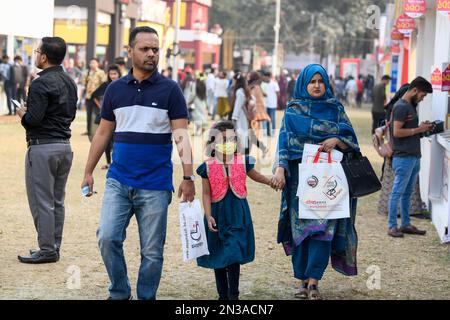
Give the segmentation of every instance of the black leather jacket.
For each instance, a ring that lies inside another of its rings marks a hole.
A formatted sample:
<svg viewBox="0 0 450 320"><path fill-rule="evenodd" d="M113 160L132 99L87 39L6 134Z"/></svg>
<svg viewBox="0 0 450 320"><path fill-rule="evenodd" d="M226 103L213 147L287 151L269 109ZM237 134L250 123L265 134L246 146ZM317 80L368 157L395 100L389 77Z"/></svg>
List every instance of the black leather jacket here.
<svg viewBox="0 0 450 320"><path fill-rule="evenodd" d="M22 124L26 131L27 142L31 139L70 139L71 135L71 131L70 126L75 118L77 107L77 87L75 83L67 73L63 71L62 66L57 66L46 69L39 73L39 77L31 83L27 101L27 111L22 120Z"/></svg>

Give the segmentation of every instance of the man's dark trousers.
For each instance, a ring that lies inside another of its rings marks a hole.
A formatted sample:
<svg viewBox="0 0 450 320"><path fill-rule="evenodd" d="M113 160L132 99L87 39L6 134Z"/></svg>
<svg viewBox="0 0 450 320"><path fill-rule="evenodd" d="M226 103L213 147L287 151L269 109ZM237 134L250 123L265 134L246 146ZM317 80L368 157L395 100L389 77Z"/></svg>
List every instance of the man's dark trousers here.
<svg viewBox="0 0 450 320"><path fill-rule="evenodd" d="M64 200L65 198L65 187L71 167L73 158L73 153L69 143L53 143L47 144L31 145L28 149L26 156L26 182L27 194L30 208L38 235L38 243L41 251L48 253L53 252L61 246L65 212Z"/></svg>
<svg viewBox="0 0 450 320"><path fill-rule="evenodd" d="M95 104L94 100L92 99L86 99L86 103L87 121L87 132L89 137L91 135L92 125L92 120Z"/></svg>

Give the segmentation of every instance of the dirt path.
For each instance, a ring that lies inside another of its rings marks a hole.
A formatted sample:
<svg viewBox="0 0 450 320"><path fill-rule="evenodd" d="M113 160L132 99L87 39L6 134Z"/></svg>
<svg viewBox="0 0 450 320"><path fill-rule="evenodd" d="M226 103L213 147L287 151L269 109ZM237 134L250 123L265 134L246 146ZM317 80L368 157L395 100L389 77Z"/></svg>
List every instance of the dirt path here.
<svg viewBox="0 0 450 320"><path fill-rule="evenodd" d="M108 279L98 249L95 235L106 174L99 169L95 171L96 184L99 194L89 201L80 196L79 186L89 146L88 139L80 134L85 130L85 118L80 114L73 126L74 135L72 141L75 157L67 188L65 233L60 263L44 265L25 265L18 262L17 257L36 245L36 235L28 207L24 182L24 156L26 151L23 128L12 117L0 122L0 259L2 263L0 271L0 299L103 299L107 297ZM327 299L450 299L450 255L448 246L441 245L434 229L429 220L413 220L415 224L429 232L425 237L407 236L403 239L393 239L386 236L387 220L376 213L377 195L361 199L358 207L357 226L359 237L358 259L359 263L359 276L351 278L343 277L329 267L321 284L322 291ZM298 282L293 279L290 260L276 242L276 233L280 195L263 186L249 182L249 199L256 235L256 260L242 268L240 291L242 299L292 299ZM177 208L179 201L175 198L170 208L164 267L158 298L163 299L216 299L216 294L213 271L196 267L195 262L183 263L180 252L179 228ZM357 131L364 153L369 156L378 172L382 161L372 149L369 133L371 121L369 109L349 112ZM140 260L138 234L134 219L129 228L125 249L131 285L134 289ZM181 168L176 166L174 183L177 187L181 179ZM366 285L379 275L379 289ZM197 182L197 194L200 195L200 182ZM259 169L268 172L268 166ZM78 272L80 283L75 280Z"/></svg>

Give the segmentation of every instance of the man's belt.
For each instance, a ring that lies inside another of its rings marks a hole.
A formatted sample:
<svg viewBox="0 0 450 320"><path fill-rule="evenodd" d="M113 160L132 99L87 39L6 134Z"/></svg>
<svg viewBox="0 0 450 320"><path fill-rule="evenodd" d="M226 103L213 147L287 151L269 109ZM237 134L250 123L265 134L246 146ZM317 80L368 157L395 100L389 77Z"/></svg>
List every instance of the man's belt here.
<svg viewBox="0 0 450 320"><path fill-rule="evenodd" d="M27 141L27 146L29 147L33 145L56 144L58 143L63 144L68 144L71 142L67 139L59 139L55 138L53 139L31 139Z"/></svg>

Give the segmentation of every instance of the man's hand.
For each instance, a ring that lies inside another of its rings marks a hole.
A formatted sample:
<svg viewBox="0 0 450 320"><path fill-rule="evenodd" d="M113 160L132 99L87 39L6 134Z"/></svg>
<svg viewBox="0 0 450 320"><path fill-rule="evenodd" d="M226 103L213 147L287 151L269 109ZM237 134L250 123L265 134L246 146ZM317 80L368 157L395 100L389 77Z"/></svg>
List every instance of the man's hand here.
<svg viewBox="0 0 450 320"><path fill-rule="evenodd" d="M178 194L178 198L184 197L183 198L182 202L191 202L194 200L195 194L195 185L193 181L190 181L184 180L181 184L179 188Z"/></svg>
<svg viewBox="0 0 450 320"><path fill-rule="evenodd" d="M18 116L22 119L26 112L27 112L27 108L22 106L21 108L20 106L20 108L16 110Z"/></svg>
<svg viewBox="0 0 450 320"><path fill-rule="evenodd" d="M422 133L428 132L433 130L435 126L434 124L428 121L424 121L426 122L422 122L418 128L418 131Z"/></svg>
<svg viewBox="0 0 450 320"><path fill-rule="evenodd" d="M93 189L94 183L94 179L92 174L85 174L85 176L81 184L81 188L86 187L84 186L89 186L89 193L87 196L87 197L91 197L92 196L94 192Z"/></svg>

